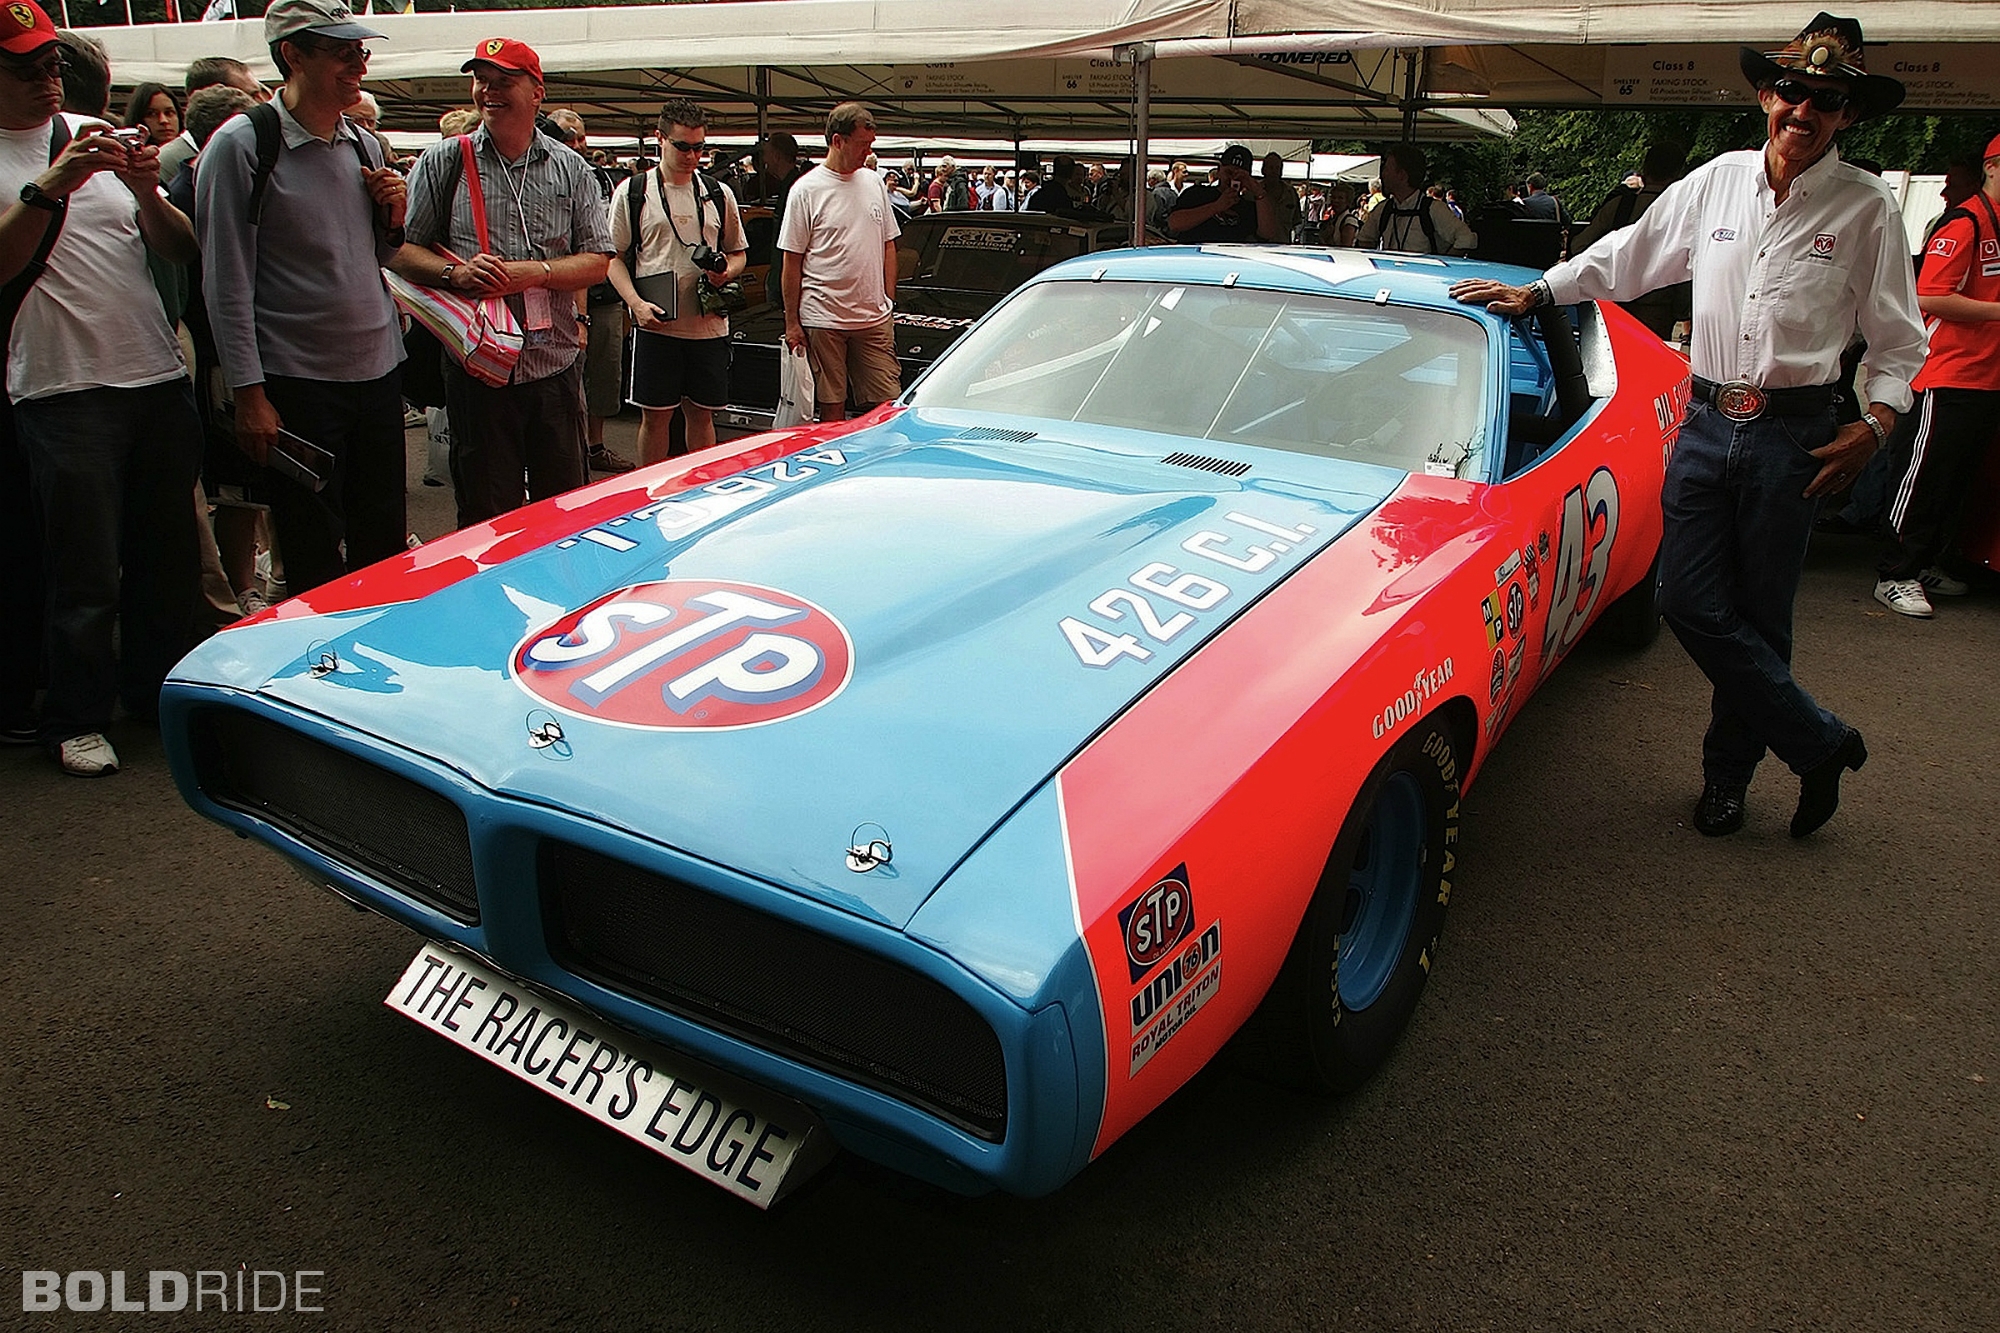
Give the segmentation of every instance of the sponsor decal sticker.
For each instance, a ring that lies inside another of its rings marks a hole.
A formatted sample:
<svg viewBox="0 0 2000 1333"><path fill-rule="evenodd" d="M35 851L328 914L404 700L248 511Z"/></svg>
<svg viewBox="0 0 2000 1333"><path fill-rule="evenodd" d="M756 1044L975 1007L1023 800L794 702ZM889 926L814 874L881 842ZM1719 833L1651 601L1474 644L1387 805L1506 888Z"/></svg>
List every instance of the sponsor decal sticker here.
<svg viewBox="0 0 2000 1333"><path fill-rule="evenodd" d="M1506 654L1504 649L1495 648L1493 654L1489 687L1489 699L1494 705L1498 703L1506 684Z"/></svg>
<svg viewBox="0 0 2000 1333"><path fill-rule="evenodd" d="M623 726L667 730L724 730L763 725L794 717L825 704L842 691L853 673L853 648L846 629L826 611L795 595L752 584L703 580L665 580L616 590L523 637L509 661L516 682L539 702L570 715Z"/></svg>
<svg viewBox="0 0 2000 1333"><path fill-rule="evenodd" d="M1194 912L1187 868L1184 862L1121 910L1119 917L1131 979L1135 984L1185 940L1193 928Z"/></svg>
<svg viewBox="0 0 2000 1333"><path fill-rule="evenodd" d="M1517 551L1511 551L1506 559L1496 568L1494 580L1496 587L1506 584L1507 580L1520 568L1521 560L1521 553Z"/></svg>
<svg viewBox="0 0 2000 1333"><path fill-rule="evenodd" d="M1131 1036L1128 1077L1136 1076L1219 990L1222 963L1220 925L1216 920L1163 965L1132 998L1130 1006Z"/></svg>
<svg viewBox="0 0 2000 1333"><path fill-rule="evenodd" d="M1419 713L1424 703L1441 690L1454 677L1453 659L1447 657L1437 667L1416 673L1412 686L1375 716L1372 721L1373 734L1378 740L1410 717Z"/></svg>

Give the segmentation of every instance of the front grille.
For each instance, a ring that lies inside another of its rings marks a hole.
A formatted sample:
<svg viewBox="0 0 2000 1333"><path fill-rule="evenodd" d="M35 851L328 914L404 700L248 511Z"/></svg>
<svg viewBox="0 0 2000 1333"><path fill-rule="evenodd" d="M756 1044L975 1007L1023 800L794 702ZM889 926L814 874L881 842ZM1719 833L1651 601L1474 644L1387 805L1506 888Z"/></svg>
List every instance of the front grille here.
<svg viewBox="0 0 2000 1333"><path fill-rule="evenodd" d="M470 926L479 919L467 822L461 809L447 798L380 767L256 715L232 709L207 708L190 719L190 737L198 783L205 794L220 805L255 816L287 832L331 860L350 867Z"/></svg>
<svg viewBox="0 0 2000 1333"><path fill-rule="evenodd" d="M577 974L752 1043L906 1101L993 1142L1004 1138L1007 1111L1004 1059L994 1031L965 1001L932 979L883 958L759 911L566 843L546 841L539 856L543 907L550 951L559 963Z"/></svg>
<svg viewBox="0 0 2000 1333"><path fill-rule="evenodd" d="M1251 470L1251 465L1245 462L1220 459L1186 452L1174 452L1161 460L1164 464L1211 471L1234 477L1243 475Z"/></svg>

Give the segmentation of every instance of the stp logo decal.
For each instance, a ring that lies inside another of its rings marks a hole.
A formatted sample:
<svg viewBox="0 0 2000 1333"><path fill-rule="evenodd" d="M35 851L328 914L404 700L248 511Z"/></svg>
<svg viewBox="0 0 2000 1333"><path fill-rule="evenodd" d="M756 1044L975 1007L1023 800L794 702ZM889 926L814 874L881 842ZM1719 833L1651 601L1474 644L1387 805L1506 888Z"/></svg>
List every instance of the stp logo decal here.
<svg viewBox="0 0 2000 1333"><path fill-rule="evenodd" d="M1132 981L1136 982L1171 952L1188 935L1193 923L1192 897L1184 862L1120 911L1119 918Z"/></svg>
<svg viewBox="0 0 2000 1333"><path fill-rule="evenodd" d="M1816 257L1828 257L1832 255L1836 242L1836 235L1829 233L1820 233L1815 235L1811 247L1811 253Z"/></svg>
<svg viewBox="0 0 2000 1333"><path fill-rule="evenodd" d="M672 730L720 730L762 725L793 717L826 703L843 689L852 673L853 648L844 627L823 609L796 596L756 585L698 580L665 580L616 591L525 637L513 653L510 664L518 683L541 702L570 714L617 725Z"/></svg>

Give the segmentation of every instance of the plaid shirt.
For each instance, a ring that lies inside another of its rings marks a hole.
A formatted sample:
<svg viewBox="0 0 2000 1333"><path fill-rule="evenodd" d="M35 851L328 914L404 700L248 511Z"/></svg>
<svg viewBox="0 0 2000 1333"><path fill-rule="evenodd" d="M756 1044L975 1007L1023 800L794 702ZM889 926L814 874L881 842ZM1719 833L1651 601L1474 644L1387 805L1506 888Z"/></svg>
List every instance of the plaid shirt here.
<svg viewBox="0 0 2000 1333"><path fill-rule="evenodd" d="M613 253L606 206L591 168L578 153L536 131L522 163L508 164L502 158L483 125L471 134L488 218L491 252L506 260L548 261L575 253ZM411 173L406 240L425 247L442 244L464 259L480 251L470 200L469 183L462 175L451 202L448 224L442 216L442 187L461 152L457 138L448 138L426 150ZM544 331L529 331L511 382L522 384L566 371L581 352L573 298L559 292L551 302L552 327ZM504 298L526 328L524 297L517 293Z"/></svg>

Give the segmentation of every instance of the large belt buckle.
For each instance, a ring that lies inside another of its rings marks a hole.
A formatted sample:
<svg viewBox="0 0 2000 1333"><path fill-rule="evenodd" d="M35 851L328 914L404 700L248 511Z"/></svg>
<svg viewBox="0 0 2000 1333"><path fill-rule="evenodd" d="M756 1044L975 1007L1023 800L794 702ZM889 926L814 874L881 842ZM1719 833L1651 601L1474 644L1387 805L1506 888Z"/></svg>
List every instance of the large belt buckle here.
<svg viewBox="0 0 2000 1333"><path fill-rule="evenodd" d="M1716 408L1724 417L1736 422L1748 422L1756 419L1764 413L1768 403L1768 397L1764 390L1745 380L1734 380L1717 385L1714 401Z"/></svg>

